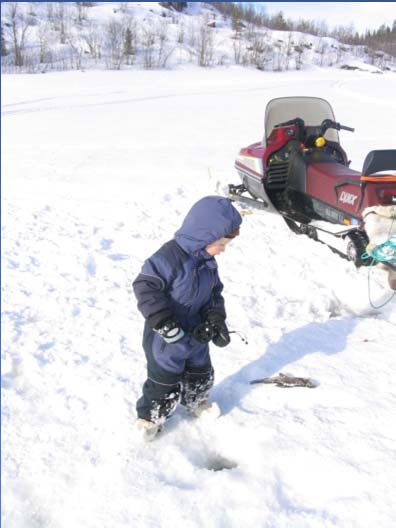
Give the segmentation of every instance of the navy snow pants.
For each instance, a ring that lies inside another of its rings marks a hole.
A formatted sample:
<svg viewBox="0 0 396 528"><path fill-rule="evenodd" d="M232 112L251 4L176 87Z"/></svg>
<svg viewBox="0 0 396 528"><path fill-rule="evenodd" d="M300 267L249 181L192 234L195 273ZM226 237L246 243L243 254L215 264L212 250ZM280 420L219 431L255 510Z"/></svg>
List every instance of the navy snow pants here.
<svg viewBox="0 0 396 528"><path fill-rule="evenodd" d="M157 423L165 420L175 409L179 402L188 409L193 409L208 398L208 394L214 382L214 371L210 359L206 364L197 366L187 359L184 363L184 369L177 373L165 370L155 359L152 351L153 331L145 324L143 340L143 346L147 361L147 378L143 386L143 395L137 402L136 407L138 417Z"/></svg>

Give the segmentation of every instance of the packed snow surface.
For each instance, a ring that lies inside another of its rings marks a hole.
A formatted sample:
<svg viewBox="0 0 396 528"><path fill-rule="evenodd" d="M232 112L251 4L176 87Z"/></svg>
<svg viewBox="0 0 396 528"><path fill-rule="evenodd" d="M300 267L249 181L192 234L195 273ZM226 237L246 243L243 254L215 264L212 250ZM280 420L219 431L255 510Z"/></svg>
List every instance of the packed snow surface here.
<svg viewBox="0 0 396 528"><path fill-rule="evenodd" d="M211 397L221 407L222 415L217 421L193 420L179 407L162 434L151 444L143 444L135 425L135 404L145 377L145 360L141 345L143 319L138 313L131 285L144 260L172 236L193 203L203 196L226 191L227 183L239 183L233 163L239 148L262 138L265 105L272 97L308 94L328 98L340 123L357 128L355 134L341 132L341 140L356 170L360 168L369 149L394 147L396 75L324 70L273 74L235 67L230 69L133 72L76 72L2 77L2 275L3 279L2 350L2 419L3 525L7 528L364 528L396 526L396 433L394 425L396 402L396 299L376 310L369 303L379 306L391 295L383 270L357 269L322 245L290 232L280 217L258 213L244 216L241 233L218 259L225 292L229 328L243 333L249 341L245 345L235 334L228 349L211 349L217 378ZM250 380L281 373L312 377L319 387L282 389L272 385L249 385Z"/></svg>

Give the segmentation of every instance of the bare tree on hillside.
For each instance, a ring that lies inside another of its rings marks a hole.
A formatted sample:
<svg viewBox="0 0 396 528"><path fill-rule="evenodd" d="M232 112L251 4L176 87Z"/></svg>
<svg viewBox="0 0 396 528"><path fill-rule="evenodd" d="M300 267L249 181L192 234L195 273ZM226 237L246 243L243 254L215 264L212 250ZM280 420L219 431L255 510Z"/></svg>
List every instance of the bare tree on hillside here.
<svg viewBox="0 0 396 528"><path fill-rule="evenodd" d="M84 53L84 49L81 43L80 39L71 34L67 35L67 43L69 44L70 58L70 65L71 69L81 70L82 66L82 61Z"/></svg>
<svg viewBox="0 0 396 528"><path fill-rule="evenodd" d="M320 39L317 51L318 52L320 56L320 60L319 64L320 66L324 66L325 64L325 59L329 49L329 45L325 40L321 39Z"/></svg>
<svg viewBox="0 0 396 528"><path fill-rule="evenodd" d="M1 25L1 56L6 56L8 55L8 51L4 35L3 25Z"/></svg>
<svg viewBox="0 0 396 528"><path fill-rule="evenodd" d="M304 63L304 54L306 50L311 49L311 44L306 41L305 37L301 37L298 43L294 46L295 58L296 66L296 70L301 70L302 67Z"/></svg>
<svg viewBox="0 0 396 528"><path fill-rule="evenodd" d="M274 54L273 69L276 71L281 71L284 69L285 49L285 43L282 39L278 39L274 44Z"/></svg>
<svg viewBox="0 0 396 528"><path fill-rule="evenodd" d="M245 63L254 65L257 69L261 70L265 70L267 64L273 60L274 51L272 47L268 41L266 32L255 33L251 33L249 39L247 47L247 56L244 61Z"/></svg>
<svg viewBox="0 0 396 528"><path fill-rule="evenodd" d="M193 17L189 20L188 35L188 44L191 48L195 48L197 39L197 34L195 21L194 21Z"/></svg>
<svg viewBox="0 0 396 528"><path fill-rule="evenodd" d="M169 24L166 20L162 20L158 22L157 29L158 49L158 53L157 66L161 68L165 68L170 57L175 49L175 45L170 45L170 41L168 33L169 28Z"/></svg>
<svg viewBox="0 0 396 528"><path fill-rule="evenodd" d="M181 21L179 25L177 38L177 42L180 44L183 44L185 40L185 36L186 30L185 25L183 21Z"/></svg>
<svg viewBox="0 0 396 528"><path fill-rule="evenodd" d="M232 38L233 38L233 44L234 60L237 65L241 64L243 56L243 40L240 32L235 32Z"/></svg>
<svg viewBox="0 0 396 528"><path fill-rule="evenodd" d="M76 10L76 17L77 23L81 25L83 21L87 20L87 7L86 2L76 2L74 3Z"/></svg>
<svg viewBox="0 0 396 528"><path fill-rule="evenodd" d="M156 23L151 22L145 25L142 31L140 43L143 49L143 64L145 69L162 68L166 67L167 62L175 49L175 45L170 45L169 42L168 30L169 26L167 20L163 19Z"/></svg>
<svg viewBox="0 0 396 528"><path fill-rule="evenodd" d="M324 37L329 35L329 29L327 23L323 20L321 20L316 23L317 27L316 32L319 37Z"/></svg>
<svg viewBox="0 0 396 528"><path fill-rule="evenodd" d="M11 2L7 4L7 13L9 21L7 25L13 46L14 60L14 65L20 67L24 65L25 42L26 37L29 27L29 23L28 21L19 10L18 2Z"/></svg>
<svg viewBox="0 0 396 528"><path fill-rule="evenodd" d="M156 28L151 24L145 24L142 30L142 34L141 43L143 47L143 63L145 69L151 69L155 68L155 63L154 52L156 41Z"/></svg>
<svg viewBox="0 0 396 528"><path fill-rule="evenodd" d="M293 36L291 32L289 32L284 48L285 62L284 61L285 66L285 70L288 70L290 65L290 61L292 58L294 54L294 47Z"/></svg>
<svg viewBox="0 0 396 528"><path fill-rule="evenodd" d="M196 47L198 56L198 62L199 66L205 67L210 65L213 59L214 51L214 33L212 28L208 26L209 22L209 18L205 16L198 30L197 41Z"/></svg>
<svg viewBox="0 0 396 528"><path fill-rule="evenodd" d="M110 51L110 66L116 69L120 69L122 61L124 48L125 34L125 28L122 23L116 20L111 20L108 24L106 29L106 33L107 41Z"/></svg>
<svg viewBox="0 0 396 528"><path fill-rule="evenodd" d="M37 32L37 35L39 43L39 59L40 65L48 61L50 51L49 50L49 43L48 39L49 31L49 27L48 23L40 25Z"/></svg>
<svg viewBox="0 0 396 528"><path fill-rule="evenodd" d="M97 60L101 58L101 37L100 32L97 26L93 21L89 21L86 28L84 30L81 35L82 38L88 46L89 52L93 59Z"/></svg>
<svg viewBox="0 0 396 528"><path fill-rule="evenodd" d="M55 6L53 17L55 30L59 31L60 44L64 44L67 42L68 32L68 27L70 23L70 14L68 5L59 1Z"/></svg>
<svg viewBox="0 0 396 528"><path fill-rule="evenodd" d="M46 3L47 21L52 22L54 18L54 3L52 2L46 2Z"/></svg>

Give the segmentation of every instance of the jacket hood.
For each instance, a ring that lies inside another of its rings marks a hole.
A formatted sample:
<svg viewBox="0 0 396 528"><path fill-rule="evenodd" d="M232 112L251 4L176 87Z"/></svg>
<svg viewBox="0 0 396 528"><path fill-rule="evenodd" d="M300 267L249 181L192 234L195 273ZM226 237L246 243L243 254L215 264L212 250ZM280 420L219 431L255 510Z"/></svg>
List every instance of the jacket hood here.
<svg viewBox="0 0 396 528"><path fill-rule="evenodd" d="M186 216L181 227L175 234L175 240L186 252L192 254L200 251L213 242L227 235L239 227L242 221L241 215L228 198L216 196L207 196L195 203Z"/></svg>

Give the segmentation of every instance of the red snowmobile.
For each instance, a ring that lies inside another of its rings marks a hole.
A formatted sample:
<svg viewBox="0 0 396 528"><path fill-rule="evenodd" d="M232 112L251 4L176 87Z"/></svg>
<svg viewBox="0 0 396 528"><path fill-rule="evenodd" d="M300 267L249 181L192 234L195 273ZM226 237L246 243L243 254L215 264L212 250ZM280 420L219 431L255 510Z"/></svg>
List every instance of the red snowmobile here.
<svg viewBox="0 0 396 528"><path fill-rule="evenodd" d="M314 97L285 97L271 100L267 106L265 114L265 134L263 140L241 149L236 159L235 165L242 182L238 185L229 185L229 198L269 212L280 214L291 230L298 234L305 234L312 238L323 242L359 266L370 263L371 259L363 258L371 241L366 228L365 215L370 212L384 212L384 230L394 223L396 229L396 150L374 150L367 155L361 172L350 169L346 153L340 146L338 130L354 131L355 129L336 123L332 108L326 100ZM386 266L396 269L391 258Z"/></svg>

